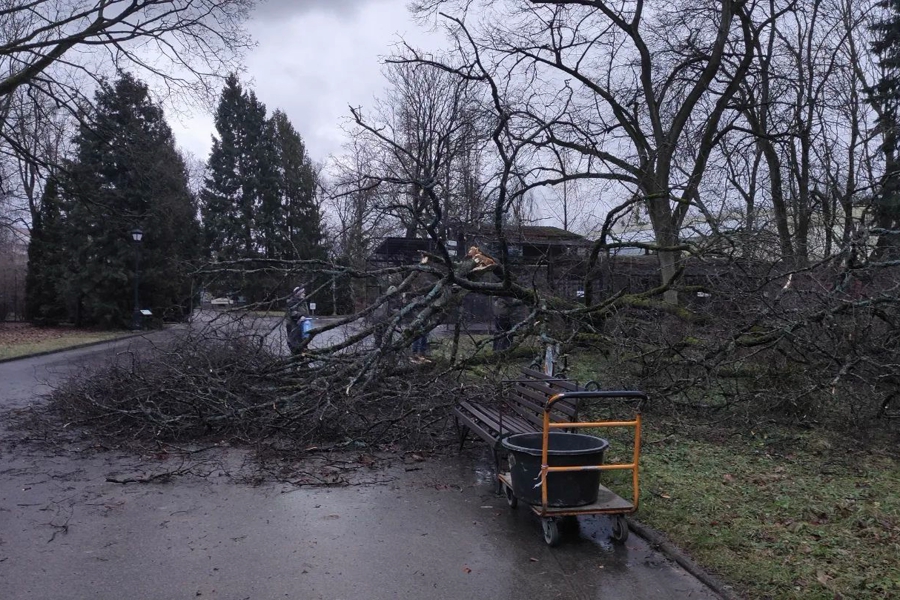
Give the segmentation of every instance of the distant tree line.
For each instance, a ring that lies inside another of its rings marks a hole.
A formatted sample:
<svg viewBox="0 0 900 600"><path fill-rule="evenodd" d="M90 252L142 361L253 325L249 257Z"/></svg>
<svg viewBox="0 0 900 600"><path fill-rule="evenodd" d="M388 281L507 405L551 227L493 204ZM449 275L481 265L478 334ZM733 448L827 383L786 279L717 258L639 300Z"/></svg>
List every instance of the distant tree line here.
<svg viewBox="0 0 900 600"><path fill-rule="evenodd" d="M216 135L213 140L204 187L200 194L200 207L203 224L204 246L208 258L219 261L264 259L286 261L325 259L327 255L322 230L322 221L317 201L317 174L302 139L285 114L278 109L268 118L265 105L259 101L252 90L244 90L236 76L232 75L227 78L215 115ZM312 282L286 281L280 276L238 274L211 281L211 290L219 294L242 295L247 301L262 302L279 297L298 285Z"/></svg>
<svg viewBox="0 0 900 600"><path fill-rule="evenodd" d="M190 266L200 252L196 202L189 190L187 171L161 108L150 99L147 85L124 73L114 83L104 85L97 91L91 116L83 120L73 141L73 153L49 178L32 228L27 285L27 311L31 320L48 323L71 320L77 325L116 327L131 321L135 251L141 251L141 304L159 317L181 317L191 304ZM134 248L130 231L139 228L146 232L139 249Z"/></svg>
<svg viewBox="0 0 900 600"><path fill-rule="evenodd" d="M343 193L336 207L344 237L351 239L376 228L362 215L383 214L378 225L440 241L442 227L462 214L496 227L499 238L523 205L538 197L542 217L556 214L566 230L577 212L577 228L597 239L597 254L632 244L656 255L662 299L676 305L686 257L699 254L777 262L779 272L810 268L823 260L877 262L900 255L897 191L900 4L894 0L858 4L844 0L675 2L644 10L645 3L568 0L550 2L423 0L411 4L416 15L444 20L450 33L449 51L438 55L407 48L386 60L390 86L386 103L352 111L354 140L335 174ZM586 288L588 302L603 302Z"/></svg>
<svg viewBox="0 0 900 600"><path fill-rule="evenodd" d="M26 314L31 321L48 324L70 321L79 326L119 327L129 324L132 316L136 253L140 255L139 288L141 307L150 309L156 320L184 318L198 300L200 287L206 282L214 293L240 293L250 300L265 300L283 294L292 282L252 276L204 282L194 276L202 260L267 258L292 259L325 258L320 218L315 200L316 175L301 138L282 111L266 118L265 109L252 92L244 92L235 76L228 77L216 115L218 137L214 139L207 176L198 199L191 191L188 171L160 106L153 101L146 84L124 72L114 82L101 85L87 114L81 116L70 154L51 171L32 219L26 294ZM141 228L143 240L136 245L130 233Z"/></svg>
<svg viewBox="0 0 900 600"><path fill-rule="evenodd" d="M140 224L145 230L142 298L163 316L183 312L190 289L186 259L202 252L196 198L189 192L184 161L177 153L160 108L150 101L140 76L179 101L206 100L218 77L238 67L251 42L244 25L254 0L141 0L120 4L97 0L5 2L0 19L0 224L5 239L30 238L28 280L27 316L40 322L74 320L83 324L119 324L130 314L132 265L129 228ZM9 247L0 251L4 269L12 266L18 278L19 267L6 260ZM136 73L136 79L118 76L124 70Z"/></svg>

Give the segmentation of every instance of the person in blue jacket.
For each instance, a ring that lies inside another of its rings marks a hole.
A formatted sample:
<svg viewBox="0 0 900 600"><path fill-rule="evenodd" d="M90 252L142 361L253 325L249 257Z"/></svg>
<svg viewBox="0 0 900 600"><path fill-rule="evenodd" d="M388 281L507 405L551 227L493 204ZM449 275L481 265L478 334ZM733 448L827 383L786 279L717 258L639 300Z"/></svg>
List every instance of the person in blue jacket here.
<svg viewBox="0 0 900 600"><path fill-rule="evenodd" d="M302 342L309 336L309 332L312 327L312 321L309 317L309 312L308 303L305 292L305 288L301 287L296 287L288 298L286 314L286 325L288 345L292 353L298 353Z"/></svg>

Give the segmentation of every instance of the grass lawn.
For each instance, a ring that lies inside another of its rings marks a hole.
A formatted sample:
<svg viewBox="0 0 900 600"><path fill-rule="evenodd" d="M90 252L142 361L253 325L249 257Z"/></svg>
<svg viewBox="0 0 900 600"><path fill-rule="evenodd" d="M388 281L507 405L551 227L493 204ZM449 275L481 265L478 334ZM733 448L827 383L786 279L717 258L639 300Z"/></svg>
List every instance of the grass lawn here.
<svg viewBox="0 0 900 600"><path fill-rule="evenodd" d="M114 339L131 333L126 331L99 331L85 330L63 327L35 327L29 324L21 323L0 323L0 359L13 358L48 351L62 349L87 343Z"/></svg>
<svg viewBox="0 0 900 600"><path fill-rule="evenodd" d="M645 416L645 444L641 460L641 505L637 518L667 535L677 545L747 599L887 599L900 598L900 457L895 426L891 439L877 439L863 432L864 444L822 430L794 429L765 425L740 429L702 425L649 412ZM615 380L617 374L595 355L576 356L572 375L582 381L592 378ZM632 443L625 431L606 431L599 433L613 442L606 458L611 462L627 462ZM616 490L630 494L630 483L625 481ZM626 475L607 473L608 480Z"/></svg>
<svg viewBox="0 0 900 600"><path fill-rule="evenodd" d="M637 518L657 529L748 598L807 598L812 599L861 598L900 598L900 459L894 454L849 449L837 439L831 439L820 433L786 431L741 435L720 432L700 432L653 425L651 415L642 460L642 504Z"/></svg>

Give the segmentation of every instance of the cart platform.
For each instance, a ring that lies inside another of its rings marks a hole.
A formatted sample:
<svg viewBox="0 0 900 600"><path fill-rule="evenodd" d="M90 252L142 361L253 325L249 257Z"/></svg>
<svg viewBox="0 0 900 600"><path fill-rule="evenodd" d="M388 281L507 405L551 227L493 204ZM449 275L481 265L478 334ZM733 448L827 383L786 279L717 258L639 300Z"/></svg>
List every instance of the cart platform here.
<svg viewBox="0 0 900 600"><path fill-rule="evenodd" d="M539 505L530 505L531 510L539 516L554 517L602 514L617 514L630 513L634 511L634 505L600 484L597 501L591 504L574 507L548 507L544 509ZM509 472L499 474L500 483L507 489L512 489L512 482Z"/></svg>

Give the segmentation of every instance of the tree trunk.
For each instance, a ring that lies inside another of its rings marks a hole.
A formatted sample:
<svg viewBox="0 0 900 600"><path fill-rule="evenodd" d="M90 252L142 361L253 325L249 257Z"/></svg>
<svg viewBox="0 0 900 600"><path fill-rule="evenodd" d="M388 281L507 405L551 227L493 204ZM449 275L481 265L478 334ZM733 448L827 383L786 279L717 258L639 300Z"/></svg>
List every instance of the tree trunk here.
<svg viewBox="0 0 900 600"><path fill-rule="evenodd" d="M679 244L678 228L675 222L675 217L670 205L668 192L661 191L664 186L654 186L653 191L648 194L647 206L657 245L662 248L673 248ZM672 285L679 268L681 259L681 250L658 250L661 281L661 285ZM678 294L676 290L670 289L663 293L665 302L672 304L678 304Z"/></svg>
<svg viewBox="0 0 900 600"><path fill-rule="evenodd" d="M780 159L774 145L769 139L758 138L765 157L770 181L770 189L782 258L791 259L794 255L794 250L788 220L786 205L784 198Z"/></svg>
<svg viewBox="0 0 900 600"><path fill-rule="evenodd" d="M673 284L676 275L680 266L681 256L681 251L662 251L658 253L661 276L661 280L663 284ZM664 294L664 301L670 304L678 304L679 299L677 290L673 289L668 289Z"/></svg>

